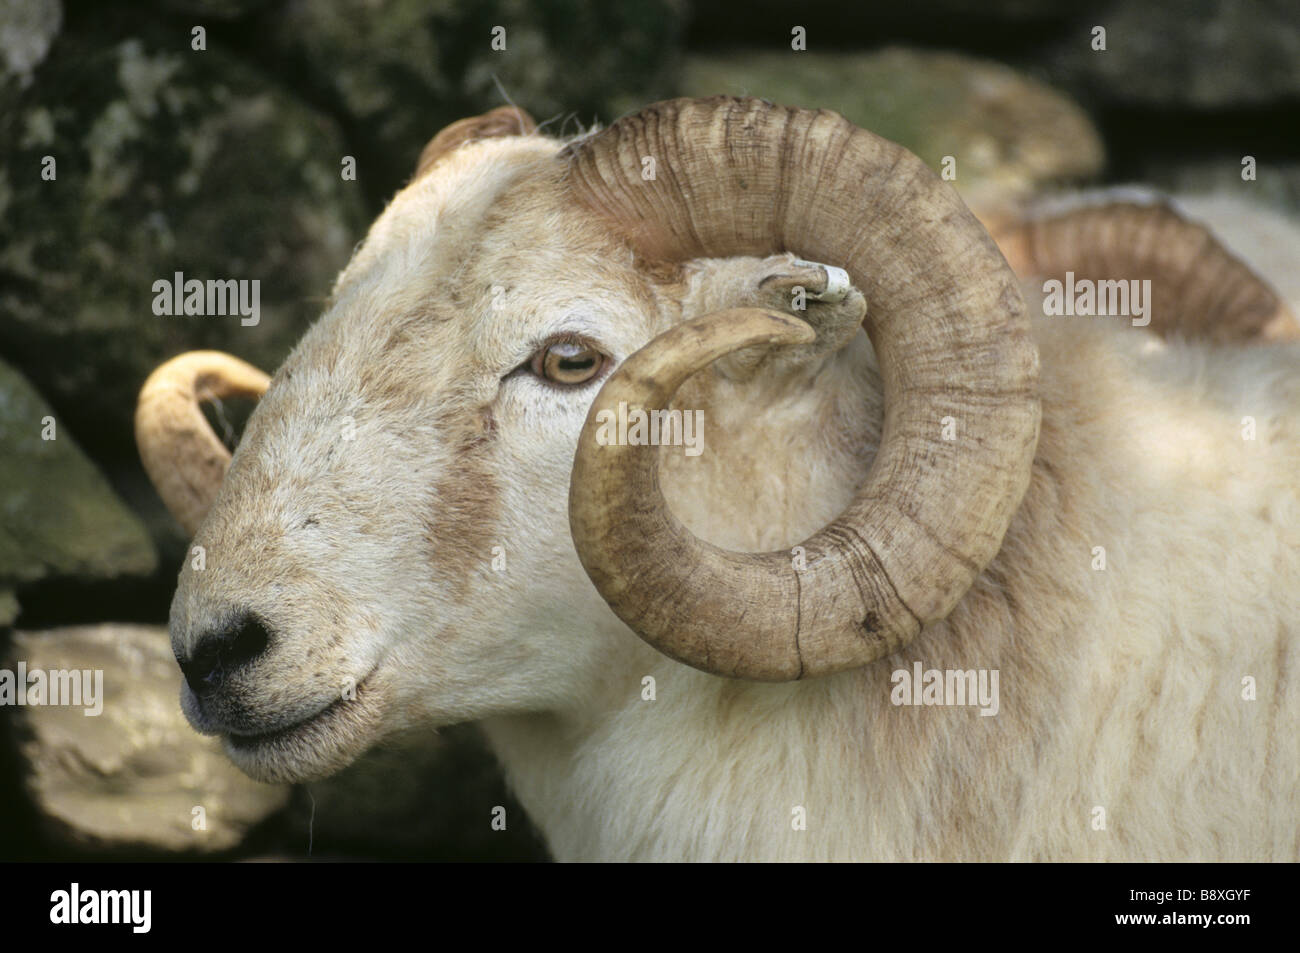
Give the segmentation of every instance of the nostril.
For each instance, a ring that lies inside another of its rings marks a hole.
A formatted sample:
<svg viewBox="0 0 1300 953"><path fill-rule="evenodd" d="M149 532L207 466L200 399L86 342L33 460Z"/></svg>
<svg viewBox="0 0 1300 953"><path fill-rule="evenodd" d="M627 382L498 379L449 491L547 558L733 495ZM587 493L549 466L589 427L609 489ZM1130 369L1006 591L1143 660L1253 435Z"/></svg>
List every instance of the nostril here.
<svg viewBox="0 0 1300 953"><path fill-rule="evenodd" d="M214 677L219 667L219 659L215 644L204 640L187 659L183 659L178 656L177 661L190 688L196 695L203 695L215 688Z"/></svg>
<svg viewBox="0 0 1300 953"><path fill-rule="evenodd" d="M191 690L198 695L209 695L219 689L229 675L253 661L265 651L270 641L269 631L259 619L251 615L240 617L233 622L202 636L188 659L176 659Z"/></svg>
<svg viewBox="0 0 1300 953"><path fill-rule="evenodd" d="M239 626L227 644L221 655L230 669L238 668L257 658L266 650L270 640L268 631L259 619L250 616Z"/></svg>

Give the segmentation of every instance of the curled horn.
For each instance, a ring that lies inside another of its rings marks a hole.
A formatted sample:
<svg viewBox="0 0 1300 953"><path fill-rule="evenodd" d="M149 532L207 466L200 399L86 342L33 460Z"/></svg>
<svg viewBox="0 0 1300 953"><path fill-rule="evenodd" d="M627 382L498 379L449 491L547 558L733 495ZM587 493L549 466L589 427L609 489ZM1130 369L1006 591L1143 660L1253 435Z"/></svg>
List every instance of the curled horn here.
<svg viewBox="0 0 1300 953"><path fill-rule="evenodd" d="M269 384L269 377L248 363L218 351L192 351L172 359L157 368L145 382L138 399L135 417L136 441L145 470L172 515L192 536L211 505L232 458L230 453L212 431L200 408L201 402L232 397L261 398Z"/></svg>
<svg viewBox="0 0 1300 953"><path fill-rule="evenodd" d="M1150 279L1153 308L1151 328L1164 335L1177 334L1221 343L1298 337L1299 328L1286 305L1265 280L1223 246L1207 228L1185 218L1165 204L1146 205L1129 202L1083 207L1043 217L992 225L994 237L1021 278L1063 278L1067 272L1088 280Z"/></svg>
<svg viewBox="0 0 1300 953"><path fill-rule="evenodd" d="M570 525L578 556L606 602L638 635L669 656L716 675L775 681L821 675L867 664L906 645L926 623L945 617L996 553L1027 486L1038 434L1037 359L1018 282L988 234L951 188L903 148L856 127L835 113L780 107L757 99L720 98L661 102L569 147L561 156L573 198L623 235L643 258L665 260L794 252L802 257L843 266L870 302L866 327L879 358L886 408L881 445L865 482L842 515L805 542L807 567L797 572L788 552L736 553L695 538L667 509L658 484L656 448L600 446L595 440L595 413L622 400L648 409L664 407L683 379L723 354L761 342L789 341L799 333L791 317L748 310L721 312L674 328L631 357L607 380L593 405L576 454L570 489ZM956 419L959 439L941 440L941 420ZM656 176L642 179L643 156L657 157Z"/></svg>

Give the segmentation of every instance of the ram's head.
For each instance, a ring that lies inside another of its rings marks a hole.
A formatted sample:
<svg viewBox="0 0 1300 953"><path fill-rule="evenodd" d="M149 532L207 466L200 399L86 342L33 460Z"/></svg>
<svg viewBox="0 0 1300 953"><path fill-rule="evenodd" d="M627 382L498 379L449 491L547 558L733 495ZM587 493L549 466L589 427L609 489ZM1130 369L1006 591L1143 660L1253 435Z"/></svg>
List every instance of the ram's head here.
<svg viewBox="0 0 1300 953"><path fill-rule="evenodd" d="M185 355L161 367L144 387L136 420L142 458L166 503L203 550L182 571L171 614L172 645L186 677L182 706L197 729L222 735L232 759L257 778L298 780L333 772L390 731L519 713L559 711L596 690L640 637L668 656L717 675L760 680L792 680L862 666L895 650L954 606L996 552L1028 482L1038 429L1037 356L1017 279L988 234L955 194L910 153L831 114L722 98L662 103L570 144L538 136L524 115L507 109L448 127L424 151L416 178L392 201L336 283L329 308L269 382L258 370L213 351ZM705 410L704 463L651 447L602 443L596 415L626 408ZM799 472L815 472L822 452L871 460L865 481L842 489L843 512L791 554L790 527L829 518L826 499L804 500ZM198 403L215 396L263 394L232 460L206 424ZM695 535L760 498L784 506L784 523ZM835 406L833 392L850 376L871 378L848 409ZM802 453L791 452L790 434L808 435Z"/></svg>

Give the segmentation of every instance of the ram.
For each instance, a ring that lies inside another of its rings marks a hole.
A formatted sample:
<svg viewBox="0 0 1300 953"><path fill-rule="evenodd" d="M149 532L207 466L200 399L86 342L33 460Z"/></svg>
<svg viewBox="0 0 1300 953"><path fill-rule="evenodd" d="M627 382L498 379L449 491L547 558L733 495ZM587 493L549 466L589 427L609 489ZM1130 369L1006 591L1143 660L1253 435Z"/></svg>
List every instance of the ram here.
<svg viewBox="0 0 1300 953"><path fill-rule="evenodd" d="M231 357L203 351L164 364L144 387L136 418L142 458L163 498L205 553L182 570L169 621L187 717L254 778L303 781L332 773L393 733L476 721L557 859L1295 860L1300 855L1297 639L1300 634L1300 348L1260 336L1285 309L1263 283L1203 231L1160 208L1111 210L1157 223L1160 254L1138 241L1135 271L1101 277L1154 279L1154 321L1142 328L1122 317L1031 317L1020 283L980 221L916 156L829 113L721 97L663 102L568 143L542 136L510 108L444 129L337 280L328 309L271 379ZM597 437L597 416L620 408L698 412L703 452ZM200 400L265 391L232 458L203 421ZM1063 248L1048 222L1020 222L1003 239L1027 273L1070 264L1024 251ZM1123 268L1121 228L1103 269Z"/></svg>

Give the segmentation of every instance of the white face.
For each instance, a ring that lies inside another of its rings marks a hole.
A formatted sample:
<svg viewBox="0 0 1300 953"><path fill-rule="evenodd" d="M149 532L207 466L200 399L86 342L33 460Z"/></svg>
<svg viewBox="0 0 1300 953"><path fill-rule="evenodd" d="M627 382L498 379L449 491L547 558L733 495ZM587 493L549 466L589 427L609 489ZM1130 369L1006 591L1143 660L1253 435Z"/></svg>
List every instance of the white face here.
<svg viewBox="0 0 1300 953"><path fill-rule="evenodd" d="M609 369L667 326L674 311L611 236L566 206L556 178L555 143L537 137L486 141L461 148L395 198L335 286L332 305L276 374L248 427L218 497L192 544L205 550L202 570L187 562L170 614L173 647L200 693L183 687L182 705L195 728L223 736L228 753L245 772L265 780L303 780L337 771L384 734L418 725L449 724L509 712L547 710L596 681L603 657L628 634L597 595L575 556L567 525L568 484L576 440L590 404Z"/></svg>

